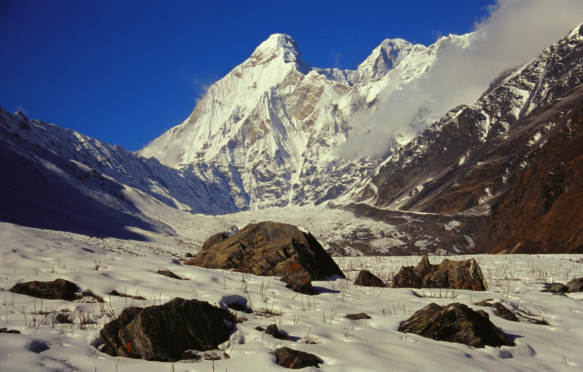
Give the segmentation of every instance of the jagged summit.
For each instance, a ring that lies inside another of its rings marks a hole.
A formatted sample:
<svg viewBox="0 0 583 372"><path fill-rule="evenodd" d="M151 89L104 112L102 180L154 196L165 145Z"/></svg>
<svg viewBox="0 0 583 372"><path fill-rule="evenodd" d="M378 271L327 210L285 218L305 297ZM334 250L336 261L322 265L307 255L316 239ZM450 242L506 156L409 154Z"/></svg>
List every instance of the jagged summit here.
<svg viewBox="0 0 583 372"><path fill-rule="evenodd" d="M372 75L382 75L395 67L408 56L414 45L403 39L397 38L395 39L385 39L378 47L374 49L370 56L358 67L358 71Z"/></svg>
<svg viewBox="0 0 583 372"><path fill-rule="evenodd" d="M243 67L253 67L259 65L266 65L278 57L285 63L295 63L300 71L306 75L312 68L303 60L296 41L290 36L286 34L274 34L258 46L247 61L243 63Z"/></svg>

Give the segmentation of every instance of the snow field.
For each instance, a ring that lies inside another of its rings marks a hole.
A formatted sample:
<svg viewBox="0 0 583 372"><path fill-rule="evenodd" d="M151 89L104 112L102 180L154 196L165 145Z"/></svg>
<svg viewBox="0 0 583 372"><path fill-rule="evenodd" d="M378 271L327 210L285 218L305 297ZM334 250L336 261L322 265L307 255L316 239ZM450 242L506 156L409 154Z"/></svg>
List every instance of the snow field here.
<svg viewBox="0 0 583 372"><path fill-rule="evenodd" d="M282 345L317 354L324 362L319 370L326 371L430 370L477 371L491 370L520 371L542 370L577 371L583 363L580 349L583 345L581 317L583 311L582 294L570 294L568 298L540 292L544 282L562 281L583 276L583 264L574 262L579 256L476 256L489 284L488 292L353 287L352 282L360 269L367 269L389 281L402 265L416 265L419 257L381 257L335 258L349 279L313 283L319 295L307 296L290 291L276 277L264 277L185 266L173 258L153 256L137 257L110 251L76 239L2 222L0 228L2 247L0 265L0 326L20 330L22 335L0 334L0 371L190 371L260 371L280 370L271 352ZM255 310L255 314L245 314L249 321L239 325L229 341L221 346L231 358L222 360L172 364L110 357L94 349L100 344L99 329L129 306L147 306L164 303L175 297L194 298L221 305L223 297L240 296ZM444 305L456 301L487 311L492 321L517 343L517 347L475 349L464 345L435 341L397 331L400 324L416 311L432 302ZM67 279L105 298L105 304L41 300L7 292L14 284L32 280L49 281L58 278ZM482 308L471 304L490 297L510 307L538 319L544 319L551 325L538 325L527 322L513 323L495 316L491 308ZM255 330L257 326L265 327L274 323L295 342L278 340ZM62 325L52 319L65 309L71 312L74 323ZM147 298L143 301L105 295L112 290ZM367 312L373 319L355 321L344 318L345 314ZM175 280L156 274L159 269L170 270L188 280ZM442 257L431 257L432 264L440 262ZM262 311L276 316L261 316Z"/></svg>

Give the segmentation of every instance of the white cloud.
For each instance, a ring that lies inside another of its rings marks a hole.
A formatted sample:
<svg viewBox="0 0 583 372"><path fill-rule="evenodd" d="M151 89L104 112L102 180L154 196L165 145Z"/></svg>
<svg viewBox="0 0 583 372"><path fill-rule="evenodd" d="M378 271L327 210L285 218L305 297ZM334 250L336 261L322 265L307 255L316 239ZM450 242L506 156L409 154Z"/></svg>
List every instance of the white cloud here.
<svg viewBox="0 0 583 372"><path fill-rule="evenodd" d="M421 78L402 87L388 87L379 97L378 109L374 112L356 115L352 122L353 131L348 141L339 147L340 154L347 157L374 156L381 155L387 151L397 133L409 130L409 124L422 113L426 116L438 117L460 104L469 104L475 102L488 87L490 82L502 71L521 65L536 57L542 50L564 37L570 30L583 21L583 0L499 0L496 4L489 7L490 15L475 25L475 34L467 48L458 48L450 45L441 50L432 69Z"/></svg>

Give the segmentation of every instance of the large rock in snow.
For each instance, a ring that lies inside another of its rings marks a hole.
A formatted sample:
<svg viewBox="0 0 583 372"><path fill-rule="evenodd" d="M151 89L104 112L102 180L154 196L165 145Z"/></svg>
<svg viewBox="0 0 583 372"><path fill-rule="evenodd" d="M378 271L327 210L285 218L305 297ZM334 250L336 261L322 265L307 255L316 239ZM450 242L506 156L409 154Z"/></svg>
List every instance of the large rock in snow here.
<svg viewBox="0 0 583 372"><path fill-rule="evenodd" d="M483 274L476 260L472 259L461 261L452 261L445 259L440 265L431 265L427 255L424 255L419 263L416 267L408 266L403 266L395 276L393 287L424 288L439 288L462 289L469 289L477 291L486 291Z"/></svg>
<svg viewBox="0 0 583 372"><path fill-rule="evenodd" d="M454 303L444 306L440 306L433 303L418 311L400 326L398 330L404 333L411 333L436 340L460 343L479 348L485 347L486 345L494 347L507 346L515 346L514 342L501 333L491 322L487 313L482 310L476 312L464 304Z"/></svg>
<svg viewBox="0 0 583 372"><path fill-rule="evenodd" d="M315 355L297 350L291 349L287 347L283 347L275 350L273 354L276 356L277 363L282 366L286 368L295 369L301 369L307 367L314 367L319 368L319 363L323 363L321 359Z"/></svg>
<svg viewBox="0 0 583 372"><path fill-rule="evenodd" d="M358 275L357 279L354 281L354 285L366 286L371 287L383 287L385 286L383 281L379 278L367 270L361 270Z"/></svg>
<svg viewBox="0 0 583 372"><path fill-rule="evenodd" d="M250 224L234 235L225 239L217 239L217 243L209 246L205 243L204 249L199 252L195 258L188 260L186 264L208 268L232 270L264 276L278 276L294 291L309 294L314 294L311 282L315 280L322 280L335 275L345 278L344 274L333 260L314 237L309 233L305 233L293 225L265 221L257 224Z"/></svg>
<svg viewBox="0 0 583 372"><path fill-rule="evenodd" d="M235 322L233 315L227 311L211 305L207 302L203 301L175 298L162 306L153 306L145 308L131 307L124 310L117 319L105 325L100 334L105 343L103 351L113 356L121 356L139 359L165 361L176 361L181 359L184 351L191 350L204 351L213 350L229 339L231 331L225 321Z"/></svg>
<svg viewBox="0 0 583 372"><path fill-rule="evenodd" d="M11 292L26 295L33 297L45 299L63 300L70 301L79 300L83 298L77 285L64 279L59 278L53 281L47 282L34 281L16 284L10 291Z"/></svg>

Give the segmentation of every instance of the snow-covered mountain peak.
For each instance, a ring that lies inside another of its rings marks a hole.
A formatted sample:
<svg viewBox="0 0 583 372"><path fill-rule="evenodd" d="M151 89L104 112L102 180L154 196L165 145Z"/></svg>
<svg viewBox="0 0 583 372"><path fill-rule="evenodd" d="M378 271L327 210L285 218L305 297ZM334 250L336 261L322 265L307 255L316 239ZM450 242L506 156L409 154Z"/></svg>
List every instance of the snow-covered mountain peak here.
<svg viewBox="0 0 583 372"><path fill-rule="evenodd" d="M296 42L292 37L286 34L274 34L258 46L248 60L243 65L243 67L253 67L259 65L266 65L278 57L285 63L296 63L298 70L305 74L309 72L311 68L303 59Z"/></svg>
<svg viewBox="0 0 583 372"><path fill-rule="evenodd" d="M414 45L403 39L397 38L395 39L385 39L358 68L358 71L362 72L369 76L380 77L397 66L411 51Z"/></svg>

